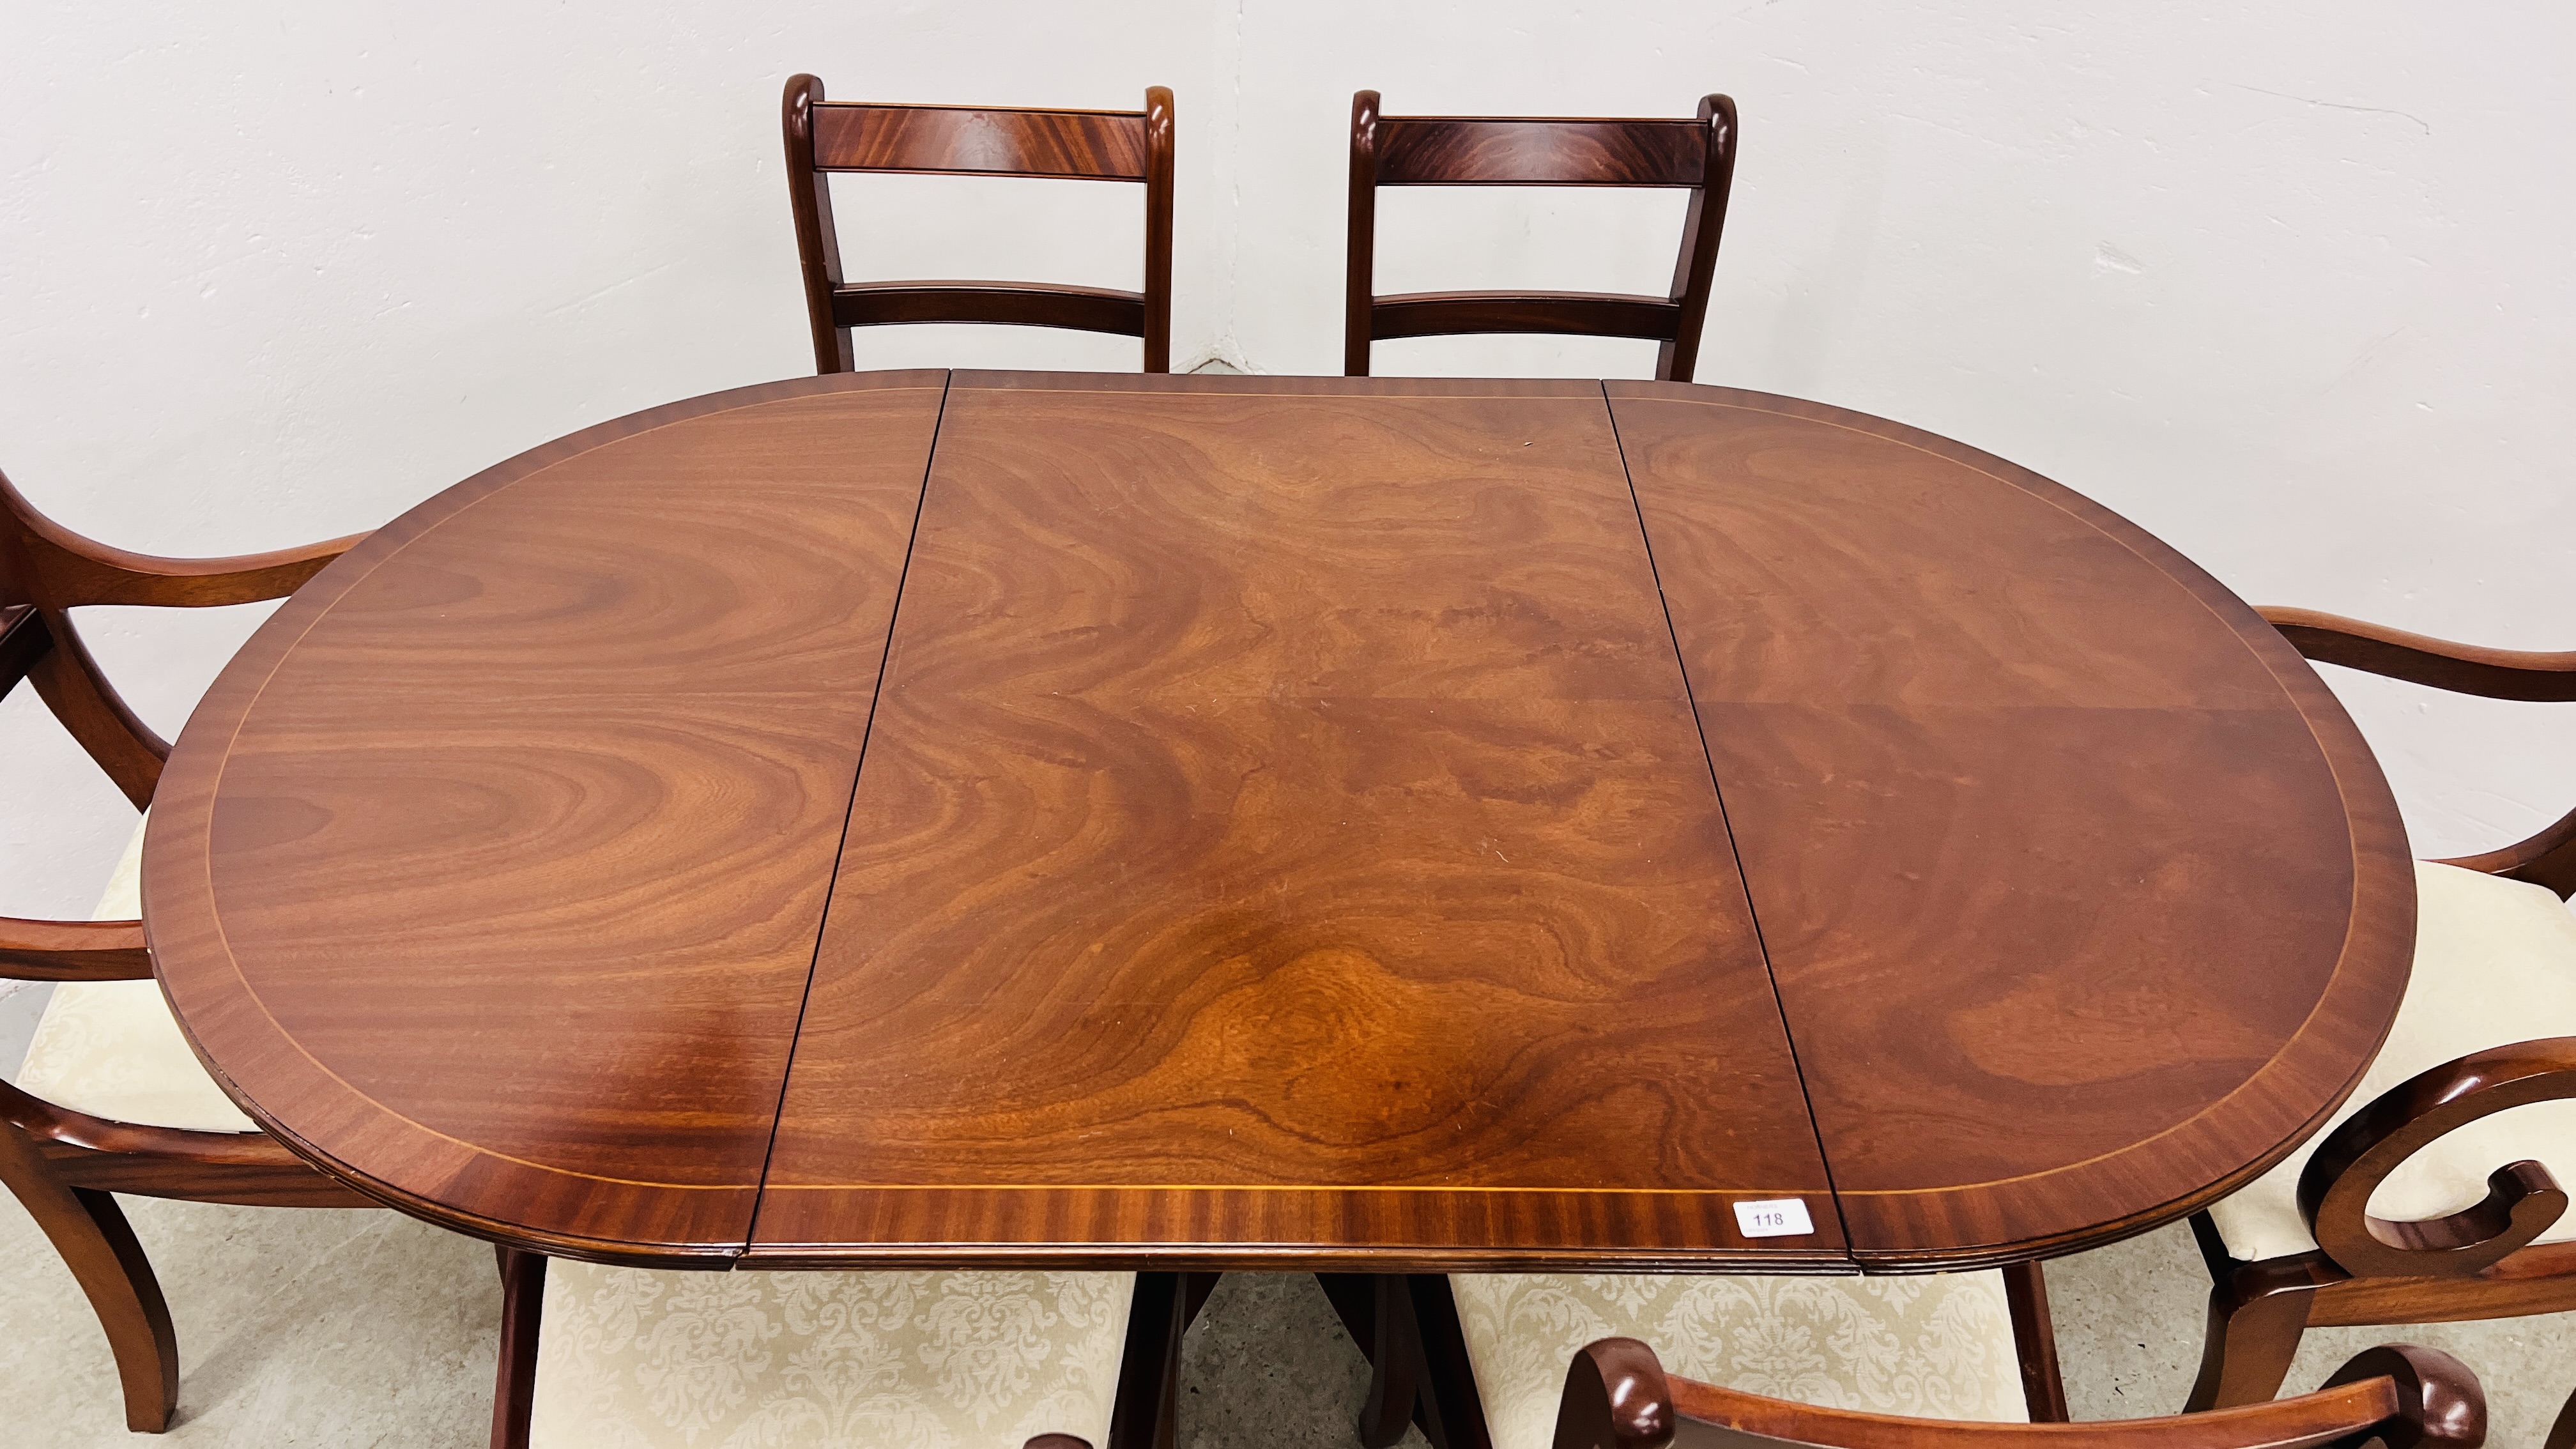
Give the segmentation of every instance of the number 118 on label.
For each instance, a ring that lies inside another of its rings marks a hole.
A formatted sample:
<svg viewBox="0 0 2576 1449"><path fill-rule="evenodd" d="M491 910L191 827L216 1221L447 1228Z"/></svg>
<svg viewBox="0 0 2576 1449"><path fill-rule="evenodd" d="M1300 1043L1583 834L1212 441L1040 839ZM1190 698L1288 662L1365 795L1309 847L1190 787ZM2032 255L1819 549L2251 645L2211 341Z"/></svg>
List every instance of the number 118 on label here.
<svg viewBox="0 0 2576 1449"><path fill-rule="evenodd" d="M1808 1235L1815 1231L1807 1206L1801 1198L1736 1202L1732 1206L1741 1233L1748 1238Z"/></svg>

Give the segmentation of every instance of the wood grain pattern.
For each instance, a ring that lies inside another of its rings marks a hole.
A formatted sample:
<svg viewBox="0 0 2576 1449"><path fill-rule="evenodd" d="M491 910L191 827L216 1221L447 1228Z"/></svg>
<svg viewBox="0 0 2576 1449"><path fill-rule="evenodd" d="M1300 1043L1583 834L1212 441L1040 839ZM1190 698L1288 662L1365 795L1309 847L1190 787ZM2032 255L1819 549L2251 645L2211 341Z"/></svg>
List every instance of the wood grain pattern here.
<svg viewBox="0 0 2576 1449"><path fill-rule="evenodd" d="M1613 407L1856 1257L1886 1267L1999 1260L2148 1227L2217 1196L2287 1152L2341 1101L2378 1045L2406 981L2414 902L2404 836L2385 786L2337 704L2253 611L2134 526L2023 469L1896 425L1757 394L1613 383Z"/></svg>
<svg viewBox="0 0 2576 1449"><path fill-rule="evenodd" d="M748 1224L943 387L938 373L776 384L616 423L497 467L391 524L273 617L207 698L147 840L144 887L163 977L185 1029L246 1107L319 1162L395 1205L563 1255L668 1259L738 1253Z"/></svg>
<svg viewBox="0 0 2576 1449"><path fill-rule="evenodd" d="M1428 1265L1525 1250L1612 1261L1629 1252L1763 1254L1734 1234L1729 1198L1826 1192L1772 1003L1598 389L1556 383L1394 391L1301 380L1272 389L959 374L951 396L752 1250L804 1262L917 1257L942 1241L1121 1248L1215 1264L1388 1248ZM1831 1230L1777 1248L1829 1253Z"/></svg>
<svg viewBox="0 0 2576 1449"><path fill-rule="evenodd" d="M825 170L1145 180L1151 159L1142 111L1093 111L833 102L816 106L814 120L814 165Z"/></svg>
<svg viewBox="0 0 2576 1449"><path fill-rule="evenodd" d="M1377 179L1379 185L1533 185L1691 188L1704 179L1708 139L1706 127L1693 121L1670 119L1528 118L1409 116L1380 119Z"/></svg>
<svg viewBox="0 0 2576 1449"><path fill-rule="evenodd" d="M2403 833L2370 757L2311 671L2254 613L2135 527L2032 474L1932 436L1811 403L1661 385L960 374L833 376L676 404L541 448L424 504L314 579L235 660L172 756L145 857L158 965L201 1054L287 1144L373 1197L524 1249L620 1262L1345 1268L1927 1269L2045 1256L2153 1227L2259 1173L2325 1118L2374 1052L2403 986L2413 917ZM1816 1210L1812 1238L1743 1240L1728 1204L1794 1193Z"/></svg>

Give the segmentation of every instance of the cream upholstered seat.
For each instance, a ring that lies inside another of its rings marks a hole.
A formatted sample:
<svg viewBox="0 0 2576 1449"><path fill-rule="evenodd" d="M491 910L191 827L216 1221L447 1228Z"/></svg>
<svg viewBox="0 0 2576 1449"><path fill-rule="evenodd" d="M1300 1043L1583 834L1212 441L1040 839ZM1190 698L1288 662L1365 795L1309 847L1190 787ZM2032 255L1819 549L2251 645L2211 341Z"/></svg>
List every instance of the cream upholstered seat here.
<svg viewBox="0 0 2576 1449"><path fill-rule="evenodd" d="M35 1032L15 1085L32 1096L102 1118L147 1125L221 1132L258 1131L206 1073L181 1033L156 980L99 981L56 984ZM137 825L92 919L131 920L140 916L139 867L147 813Z"/></svg>
<svg viewBox="0 0 2576 1449"><path fill-rule="evenodd" d="M1018 1449L1032 1436L1055 1432L1106 1445L1136 1279L1132 1273L1010 1272L686 1272L614 1268L556 1259L547 1265L530 1431L532 1449L710 1449L714 1446L900 1446L913 1449Z"/></svg>
<svg viewBox="0 0 2576 1449"><path fill-rule="evenodd" d="M1494 1449L1548 1449L1570 1360L1589 1342L1615 1335L1651 1343L1669 1372L1745 1391L1829 1407L1944 1419L2023 1421L2028 1417L2002 1275L1992 1272L1890 1277L1824 1277L1454 1274L1449 1280Z"/></svg>
<svg viewBox="0 0 2576 1449"><path fill-rule="evenodd" d="M2389 1037L2358 1086L2332 1119L2291 1157L2208 1211L2233 1257L2250 1263L2305 1252L2317 1246L2296 1203L2297 1183L2310 1157L2331 1131L2387 1090L2420 1073L2472 1052L2524 1040L2576 1035L2576 914L2547 888L2451 866L2419 862L2417 939L2412 976ZM2415 1221L2464 1209L2486 1196L2488 1173L2519 1158L2539 1160L2564 1182L2576 1182L2576 1101L2557 1099L2509 1109L2461 1127L2417 1152L2381 1183L2369 1206L2374 1216ZM2576 1240L2576 1213L2568 1213L2539 1236L2540 1243Z"/></svg>

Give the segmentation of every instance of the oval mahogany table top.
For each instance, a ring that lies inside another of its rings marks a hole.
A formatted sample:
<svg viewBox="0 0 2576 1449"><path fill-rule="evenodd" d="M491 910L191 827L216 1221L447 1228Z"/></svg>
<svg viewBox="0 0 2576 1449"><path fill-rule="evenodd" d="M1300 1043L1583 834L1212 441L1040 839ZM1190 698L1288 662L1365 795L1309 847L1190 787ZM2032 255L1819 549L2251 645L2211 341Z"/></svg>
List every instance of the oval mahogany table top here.
<svg viewBox="0 0 2576 1449"><path fill-rule="evenodd" d="M548 1254L661 1264L1920 1270L2046 1256L2144 1230L2239 1186L2310 1134L2360 1077L2404 989L2415 909L2403 830L2374 761L2318 678L2252 611L2170 548L2067 489L1973 449L1875 418L1762 394L1669 384L900 372L783 381L654 409L547 445L450 488L353 548L274 614L206 696L161 780L144 861L145 912L160 979L199 1055L250 1114L323 1169L411 1213Z"/></svg>

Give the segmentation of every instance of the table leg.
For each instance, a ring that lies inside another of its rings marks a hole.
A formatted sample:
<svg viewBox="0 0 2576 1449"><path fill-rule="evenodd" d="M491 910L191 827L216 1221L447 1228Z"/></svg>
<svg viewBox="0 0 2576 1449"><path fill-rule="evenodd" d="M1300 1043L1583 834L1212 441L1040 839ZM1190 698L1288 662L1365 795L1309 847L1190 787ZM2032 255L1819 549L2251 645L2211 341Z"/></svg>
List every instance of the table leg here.
<svg viewBox="0 0 2576 1449"><path fill-rule="evenodd" d="M2002 1269L2019 1365L2030 1421L2037 1423L2064 1423L2069 1417L2042 1266L2037 1260L2010 1264Z"/></svg>

